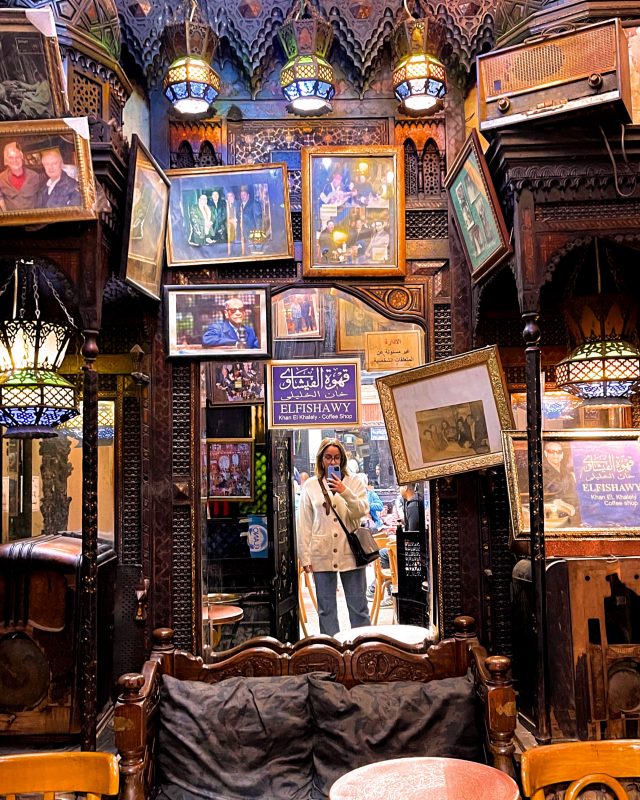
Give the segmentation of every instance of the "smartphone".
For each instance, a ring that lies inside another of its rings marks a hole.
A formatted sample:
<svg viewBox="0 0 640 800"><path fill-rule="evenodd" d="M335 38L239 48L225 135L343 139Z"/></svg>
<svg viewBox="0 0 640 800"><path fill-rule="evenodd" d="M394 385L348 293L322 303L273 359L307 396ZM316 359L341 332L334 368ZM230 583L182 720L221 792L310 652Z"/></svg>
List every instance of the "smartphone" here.
<svg viewBox="0 0 640 800"><path fill-rule="evenodd" d="M330 479L333 477L337 478L338 480L341 479L341 471L339 466L333 465L329 465L327 468L327 478Z"/></svg>

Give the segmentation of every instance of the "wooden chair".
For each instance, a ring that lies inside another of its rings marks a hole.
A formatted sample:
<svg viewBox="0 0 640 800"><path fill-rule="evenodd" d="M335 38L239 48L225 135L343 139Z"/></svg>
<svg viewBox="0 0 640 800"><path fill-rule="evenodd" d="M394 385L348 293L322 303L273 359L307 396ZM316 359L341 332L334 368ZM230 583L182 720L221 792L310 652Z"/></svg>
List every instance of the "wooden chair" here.
<svg viewBox="0 0 640 800"><path fill-rule="evenodd" d="M17 795L43 794L45 800L53 800L55 793L82 793L87 795L87 800L98 800L102 795L117 795L119 788L119 773L117 756L107 753L83 752L68 752L9 755L0 757L0 796L6 796L6 800L15 800Z"/></svg>
<svg viewBox="0 0 640 800"><path fill-rule="evenodd" d="M618 800L629 800L628 794L616 778L637 778L640 774L640 740L609 740L599 741L562 743L532 748L523 753L521 765L521 777L524 796L533 800L545 800L544 788L555 784L571 782L564 795L564 800L575 800L586 787L592 784L602 784L608 787Z"/></svg>
<svg viewBox="0 0 640 800"><path fill-rule="evenodd" d="M376 625L378 620L382 600L385 594L386 588L391 586L392 582L392 574L391 569L383 569L379 558L373 562L374 568L374 594L370 616L372 625ZM378 533L373 536L379 548L388 547L388 540L386 534Z"/></svg>
<svg viewBox="0 0 640 800"><path fill-rule="evenodd" d="M304 636L308 637L308 632L306 627L307 617L304 600L303 588L306 587L315 610L318 611L318 606L312 579L310 574L304 571L301 563L298 559L298 588L299 616L300 624L302 628Z"/></svg>

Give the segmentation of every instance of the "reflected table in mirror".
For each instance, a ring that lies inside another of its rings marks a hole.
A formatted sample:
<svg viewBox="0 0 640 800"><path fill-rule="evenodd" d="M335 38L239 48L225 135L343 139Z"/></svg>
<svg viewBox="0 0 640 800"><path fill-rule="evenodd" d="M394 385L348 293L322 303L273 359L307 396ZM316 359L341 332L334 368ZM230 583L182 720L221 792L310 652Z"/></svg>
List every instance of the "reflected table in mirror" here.
<svg viewBox="0 0 640 800"><path fill-rule="evenodd" d="M337 780L330 789L330 800L420 800L477 800L484 798L495 800L519 800L520 796L517 785L514 780L504 773L490 766L465 760L433 757L414 757L388 760L367 765L351 771Z"/></svg>
<svg viewBox="0 0 640 800"><path fill-rule="evenodd" d="M335 634L334 638L342 643L352 642L357 638L365 636L372 637L383 635L401 643L414 646L423 645L427 647L435 641L435 632L427 628L414 625L397 625L374 625L358 627L342 630Z"/></svg>
<svg viewBox="0 0 640 800"><path fill-rule="evenodd" d="M222 634L222 625L238 623L242 620L244 613L243 609L237 606L217 603L213 603L203 605L203 649L205 656L205 663L207 660L206 656L210 652L219 644Z"/></svg>

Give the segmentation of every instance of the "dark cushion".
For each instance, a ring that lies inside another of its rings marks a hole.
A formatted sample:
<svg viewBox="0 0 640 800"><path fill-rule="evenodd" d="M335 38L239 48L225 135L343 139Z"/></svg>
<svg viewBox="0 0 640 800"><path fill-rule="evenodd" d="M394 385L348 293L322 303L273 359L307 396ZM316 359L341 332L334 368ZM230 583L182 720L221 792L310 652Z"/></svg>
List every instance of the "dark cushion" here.
<svg viewBox="0 0 640 800"><path fill-rule="evenodd" d="M474 687L471 675L423 683L402 681L359 685L350 689L319 675L309 675L311 711L314 731L313 759L315 772L312 797L327 798L330 787L341 775L360 766L386 759L414 756L434 756L482 760L481 740L477 730Z"/></svg>
<svg viewBox="0 0 640 800"><path fill-rule="evenodd" d="M247 800L252 797L267 800L308 800L312 782L312 734L308 696L308 675L285 677L249 678L231 678L212 685L195 681L181 681L165 675L162 679L158 762L164 793L172 800L193 800L199 798L214 800Z"/></svg>

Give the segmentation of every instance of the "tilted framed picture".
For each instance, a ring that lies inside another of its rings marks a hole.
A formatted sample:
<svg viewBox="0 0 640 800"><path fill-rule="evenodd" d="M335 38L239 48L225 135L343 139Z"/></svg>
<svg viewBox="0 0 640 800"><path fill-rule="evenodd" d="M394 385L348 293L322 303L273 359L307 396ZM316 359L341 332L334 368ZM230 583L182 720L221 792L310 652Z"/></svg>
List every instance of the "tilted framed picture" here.
<svg viewBox="0 0 640 800"><path fill-rule="evenodd" d="M254 476L253 439L207 439L207 453L208 495L209 499L219 499L245 501L253 499Z"/></svg>
<svg viewBox="0 0 640 800"><path fill-rule="evenodd" d="M450 206L474 282L480 279L505 259L511 252L508 232L477 133L473 129L444 180L449 196Z"/></svg>
<svg viewBox="0 0 640 800"><path fill-rule="evenodd" d="M404 225L404 160L401 148L393 146L373 146L369 147L324 147L302 148L303 234L303 274L308 277L339 276L383 277L404 275L406 271Z"/></svg>
<svg viewBox="0 0 640 800"><path fill-rule="evenodd" d="M503 462L501 430L513 427L512 414L497 348L491 346L452 357L439 360L427 365L377 378L376 383L398 481L402 484L418 480L430 479L493 466Z"/></svg>
<svg viewBox="0 0 640 800"><path fill-rule="evenodd" d="M0 147L4 168L0 173L0 225L44 224L48 223L96 218L95 202L96 194L91 158L88 121L86 117L0 123Z"/></svg>
<svg viewBox="0 0 640 800"><path fill-rule="evenodd" d="M229 285L187 285L165 286L164 290L167 327L168 355L193 358L223 359L229 361L264 359L270 356L270 298L268 286L254 285Z"/></svg>
<svg viewBox="0 0 640 800"><path fill-rule="evenodd" d="M50 6L36 9L0 9L0 121L18 121L55 118L69 115L63 68L57 37L54 16Z"/></svg>
<svg viewBox="0 0 640 800"><path fill-rule="evenodd" d="M543 497L545 538L555 539L640 538L640 430L583 428L544 432L542 436L543 458ZM528 540L530 535L530 522L527 435L525 431L505 430L503 434L503 441L513 533L514 538Z"/></svg>
<svg viewBox="0 0 640 800"><path fill-rule="evenodd" d="M137 135L132 136L128 185L124 221L123 254L122 259L124 280L143 293L157 300L161 299L161 285L170 184L167 177Z"/></svg>
<svg viewBox="0 0 640 800"><path fill-rule="evenodd" d="M201 169L169 170L167 174L171 184L167 244L168 266L185 266L203 264L232 263L293 258L293 243L289 203L287 167L283 164L220 167Z"/></svg>

